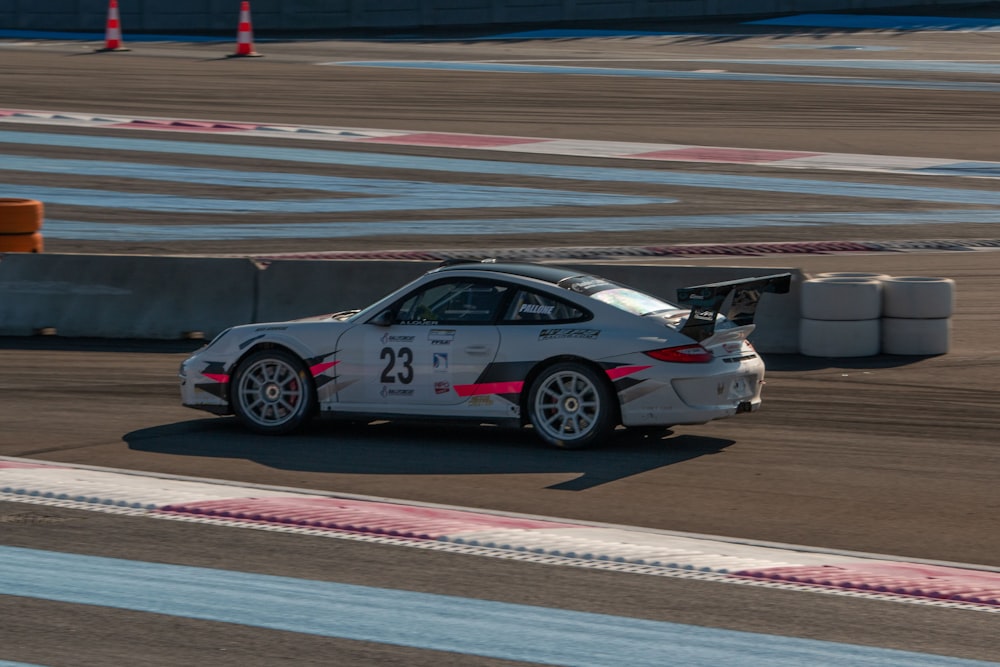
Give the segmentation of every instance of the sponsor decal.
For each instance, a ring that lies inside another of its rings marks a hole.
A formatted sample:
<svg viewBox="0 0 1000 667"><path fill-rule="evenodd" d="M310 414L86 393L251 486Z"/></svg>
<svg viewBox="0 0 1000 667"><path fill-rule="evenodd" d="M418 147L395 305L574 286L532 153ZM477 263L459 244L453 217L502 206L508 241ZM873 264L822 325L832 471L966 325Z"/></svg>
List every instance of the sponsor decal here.
<svg viewBox="0 0 1000 667"><path fill-rule="evenodd" d="M453 388L461 397L470 396L496 394L516 394L521 392L524 384L523 381L509 381L505 382L496 382L461 385L457 385Z"/></svg>
<svg viewBox="0 0 1000 667"><path fill-rule="evenodd" d="M699 310L693 313L693 319L704 320L713 320L715 317L715 312L712 310Z"/></svg>
<svg viewBox="0 0 1000 667"><path fill-rule="evenodd" d="M329 369L335 366L340 362L336 361L328 361L315 364L310 367L310 372L314 377L319 375Z"/></svg>
<svg viewBox="0 0 1000 667"><path fill-rule="evenodd" d="M601 331L596 329L583 329L576 328L572 329L543 329L539 334L538 340L571 339L595 339L600 335Z"/></svg>
<svg viewBox="0 0 1000 667"><path fill-rule="evenodd" d="M480 407L487 406L492 406L494 402L491 396L487 395L475 395L470 398L468 402L469 406L476 406Z"/></svg>
<svg viewBox="0 0 1000 667"><path fill-rule="evenodd" d="M434 391L436 395L445 394L449 393L451 389L451 384L447 381L434 381Z"/></svg>
<svg viewBox="0 0 1000 667"><path fill-rule="evenodd" d="M383 398L396 397L409 397L413 395L414 391L413 389L402 389L390 388L383 385L380 393Z"/></svg>
<svg viewBox="0 0 1000 667"><path fill-rule="evenodd" d="M254 330L258 332L263 331L282 331L287 329L287 326L265 326L263 327L258 327Z"/></svg>
<svg viewBox="0 0 1000 667"><path fill-rule="evenodd" d="M391 335L387 332L381 337L381 341L383 344L394 343L409 343L414 342L415 336L409 335Z"/></svg>
<svg viewBox="0 0 1000 667"><path fill-rule="evenodd" d="M723 349L728 353L732 353L740 351L742 348L742 342L729 342L723 344Z"/></svg>
<svg viewBox="0 0 1000 667"><path fill-rule="evenodd" d="M431 329L428 333L428 339L431 345L450 345L454 339L456 332L454 329Z"/></svg>
<svg viewBox="0 0 1000 667"><path fill-rule="evenodd" d="M416 326L433 326L439 323L437 320L404 320L397 323L401 325Z"/></svg>
<svg viewBox="0 0 1000 667"><path fill-rule="evenodd" d="M631 366L620 366L606 369L606 372L610 379L615 380L628 376L646 369L652 367L648 365L633 365Z"/></svg>
<svg viewBox="0 0 1000 667"><path fill-rule="evenodd" d="M550 305L526 304L522 304L518 310L519 313L540 314L551 315L554 310L554 306Z"/></svg>
<svg viewBox="0 0 1000 667"><path fill-rule="evenodd" d="M435 352L433 355L433 368L435 372L447 372L449 368L449 363L448 354L446 353Z"/></svg>

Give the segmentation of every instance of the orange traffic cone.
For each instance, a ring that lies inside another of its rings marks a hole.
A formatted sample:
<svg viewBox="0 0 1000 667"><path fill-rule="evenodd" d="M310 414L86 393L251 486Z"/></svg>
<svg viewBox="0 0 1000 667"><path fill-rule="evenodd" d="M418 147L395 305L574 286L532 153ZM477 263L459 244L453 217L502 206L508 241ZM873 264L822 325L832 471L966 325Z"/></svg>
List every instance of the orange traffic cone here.
<svg viewBox="0 0 1000 667"><path fill-rule="evenodd" d="M249 0L243 0L241 3L237 37L237 51L227 57L261 57L261 55L255 52L253 46L253 34L251 24Z"/></svg>
<svg viewBox="0 0 1000 667"><path fill-rule="evenodd" d="M97 50L101 52L128 51L130 49L123 47L117 0L110 0L107 21L105 36L105 47Z"/></svg>

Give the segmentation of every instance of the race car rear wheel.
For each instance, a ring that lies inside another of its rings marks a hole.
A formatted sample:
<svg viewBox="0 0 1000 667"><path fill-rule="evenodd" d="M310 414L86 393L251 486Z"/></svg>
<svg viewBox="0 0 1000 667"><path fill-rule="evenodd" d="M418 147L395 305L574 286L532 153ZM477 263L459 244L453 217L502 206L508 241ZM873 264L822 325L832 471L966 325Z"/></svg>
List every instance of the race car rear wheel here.
<svg viewBox="0 0 1000 667"><path fill-rule="evenodd" d="M617 413L614 407L615 396L600 373L585 365L571 362L556 363L543 370L531 385L528 400L528 414L530 422L541 439L551 445L565 449L578 449L588 447L605 440L614 428Z"/></svg>
<svg viewBox="0 0 1000 667"><path fill-rule="evenodd" d="M316 395L312 381L304 364L295 355L283 350L262 350L250 355L239 364L232 383L232 408L242 423L255 432L267 434L285 434L294 431L307 421L315 411Z"/></svg>

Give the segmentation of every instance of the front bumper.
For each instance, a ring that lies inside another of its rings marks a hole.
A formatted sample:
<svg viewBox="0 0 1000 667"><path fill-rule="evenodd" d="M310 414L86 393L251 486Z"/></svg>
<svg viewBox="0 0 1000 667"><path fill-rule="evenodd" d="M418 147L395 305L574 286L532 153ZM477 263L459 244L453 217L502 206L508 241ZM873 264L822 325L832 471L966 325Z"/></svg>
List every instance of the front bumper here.
<svg viewBox="0 0 1000 667"><path fill-rule="evenodd" d="M191 357L182 363L178 372L181 401L183 406L205 411L218 415L232 414L228 398L229 387L228 376L215 373L206 374L210 365Z"/></svg>

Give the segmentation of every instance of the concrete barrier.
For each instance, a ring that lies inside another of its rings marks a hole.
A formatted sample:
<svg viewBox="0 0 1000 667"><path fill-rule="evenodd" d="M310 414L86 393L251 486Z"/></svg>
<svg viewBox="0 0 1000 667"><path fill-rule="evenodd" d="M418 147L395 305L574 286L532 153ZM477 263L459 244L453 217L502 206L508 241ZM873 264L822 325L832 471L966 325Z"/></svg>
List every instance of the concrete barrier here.
<svg viewBox="0 0 1000 667"><path fill-rule="evenodd" d="M365 307L438 265L438 262L410 261L348 260L276 260L262 265L262 270L259 277L258 321L280 321Z"/></svg>
<svg viewBox="0 0 1000 667"><path fill-rule="evenodd" d="M26 336L43 331L69 337L177 339L196 331L211 335L231 325L251 321L255 314L255 286L258 270L248 259L225 259L113 255L5 254L0 257L0 335Z"/></svg>
<svg viewBox="0 0 1000 667"><path fill-rule="evenodd" d="M340 0L332 3L313 0L252 0L253 29L259 34L294 31L335 31L462 26L558 25L567 22L583 22L728 19L802 13L869 10L920 5L931 7L970 4L968 0L776 0L640 0L633 1L559 0L403 0L376 2L369 0ZM229 35L237 28L239 3L235 0L132 0L119 4L125 44L134 33L221 33ZM103 32L107 16L108 0L52 0L31 3L24 0L0 0L0 29Z"/></svg>
<svg viewBox="0 0 1000 667"><path fill-rule="evenodd" d="M209 337L235 324L286 320L364 307L437 265L437 261L281 260L261 262L240 258L9 254L0 256L0 335L25 336L45 331L68 337L179 339L198 331ZM758 327L751 338L761 352L798 353L799 290L803 277L798 269L760 269L740 267L681 266L562 262L586 272L593 272L674 302L678 287L785 272L793 273L791 294L764 294L757 315Z"/></svg>

